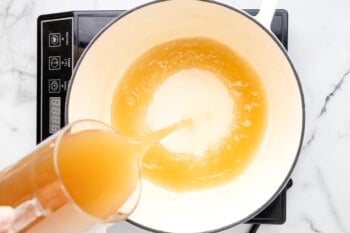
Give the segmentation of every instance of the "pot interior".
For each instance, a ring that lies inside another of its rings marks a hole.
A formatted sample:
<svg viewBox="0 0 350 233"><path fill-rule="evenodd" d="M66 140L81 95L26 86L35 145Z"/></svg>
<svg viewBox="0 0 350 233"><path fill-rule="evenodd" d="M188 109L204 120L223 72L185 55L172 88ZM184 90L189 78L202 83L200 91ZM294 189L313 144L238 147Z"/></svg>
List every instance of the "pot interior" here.
<svg viewBox="0 0 350 233"><path fill-rule="evenodd" d="M267 127L262 142L248 168L236 179L222 186L201 191L178 193L163 189L144 179L143 190L140 202L134 213L130 216L130 220L146 227L158 230L172 232L202 232L221 228L244 220L264 205L281 190L295 163L303 129L303 109L301 93L297 81L296 75L285 53L275 38L248 16L240 11L212 2L189 0L185 1L163 1L147 5L127 13L108 26L95 39L84 54L76 68L71 86L68 104L68 122L84 118L96 119L111 125L111 109L114 90L130 65L139 57L152 47L175 39L194 37L201 37L213 39L227 46L249 62L258 73L264 86L268 104L268 118Z"/></svg>

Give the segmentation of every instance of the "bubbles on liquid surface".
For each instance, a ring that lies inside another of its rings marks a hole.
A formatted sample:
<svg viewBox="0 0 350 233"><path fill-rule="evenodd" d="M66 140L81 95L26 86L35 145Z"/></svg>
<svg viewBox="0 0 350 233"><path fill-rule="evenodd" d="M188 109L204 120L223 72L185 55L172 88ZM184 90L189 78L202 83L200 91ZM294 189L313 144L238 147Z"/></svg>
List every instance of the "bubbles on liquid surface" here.
<svg viewBox="0 0 350 233"><path fill-rule="evenodd" d="M129 91L126 95L126 96L125 100L128 106L131 106L136 105L134 104L138 101L139 97L137 93L138 92L133 91Z"/></svg>

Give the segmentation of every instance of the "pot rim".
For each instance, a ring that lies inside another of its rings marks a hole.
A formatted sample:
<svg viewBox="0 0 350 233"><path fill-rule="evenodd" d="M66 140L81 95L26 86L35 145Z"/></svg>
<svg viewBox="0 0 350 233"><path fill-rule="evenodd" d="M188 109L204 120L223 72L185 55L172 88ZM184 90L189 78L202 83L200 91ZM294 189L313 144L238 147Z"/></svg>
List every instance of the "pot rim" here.
<svg viewBox="0 0 350 233"><path fill-rule="evenodd" d="M201 232L202 233L210 233L222 231L230 228L242 223L246 222L258 214L270 205L282 191L286 187L292 173L297 163L302 147L304 137L305 125L305 103L304 96L299 76L285 48L274 34L261 23L256 19L245 12L237 8L220 2L209 0L197 0L208 3L219 5L234 11L240 14L253 22L262 29L269 35L278 46L282 52L290 66L293 72L299 91L301 103L302 112L301 133L298 148L293 162L284 180L279 187L271 197L271 198L249 215L244 218L233 223L222 227ZM79 68L82 61L89 50L104 32L109 29L109 27L124 17L133 12L147 6L171 0L157 0L150 2L146 3L126 11L114 19L103 28L90 42L83 52L75 65L71 78L67 91L68 94L66 99L65 106L65 124L68 124L69 115L68 115L70 95L71 94L72 84L74 82L75 76ZM145 230L153 232L166 233L172 233L151 228L133 221L129 219L125 220L131 224Z"/></svg>

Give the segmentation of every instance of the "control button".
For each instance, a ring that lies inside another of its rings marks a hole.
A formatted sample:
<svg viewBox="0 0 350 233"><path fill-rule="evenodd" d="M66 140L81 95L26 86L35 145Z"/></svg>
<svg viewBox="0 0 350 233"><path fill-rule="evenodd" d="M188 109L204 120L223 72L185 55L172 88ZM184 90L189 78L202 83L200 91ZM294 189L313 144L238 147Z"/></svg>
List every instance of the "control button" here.
<svg viewBox="0 0 350 233"><path fill-rule="evenodd" d="M60 93L61 89L60 79L49 79L49 93Z"/></svg>
<svg viewBox="0 0 350 233"><path fill-rule="evenodd" d="M49 56L49 70L60 70L61 68L61 57L59 56Z"/></svg>
<svg viewBox="0 0 350 233"><path fill-rule="evenodd" d="M49 36L49 47L57 47L61 46L61 33L50 33Z"/></svg>

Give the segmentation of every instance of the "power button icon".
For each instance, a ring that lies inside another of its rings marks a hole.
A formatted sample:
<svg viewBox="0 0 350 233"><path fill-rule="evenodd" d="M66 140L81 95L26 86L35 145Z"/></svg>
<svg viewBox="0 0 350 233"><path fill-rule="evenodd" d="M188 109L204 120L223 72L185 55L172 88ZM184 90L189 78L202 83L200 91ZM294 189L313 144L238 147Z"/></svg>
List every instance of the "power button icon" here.
<svg viewBox="0 0 350 233"><path fill-rule="evenodd" d="M57 47L61 46L61 33L50 33L49 36L49 47Z"/></svg>

